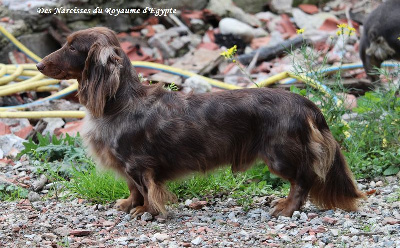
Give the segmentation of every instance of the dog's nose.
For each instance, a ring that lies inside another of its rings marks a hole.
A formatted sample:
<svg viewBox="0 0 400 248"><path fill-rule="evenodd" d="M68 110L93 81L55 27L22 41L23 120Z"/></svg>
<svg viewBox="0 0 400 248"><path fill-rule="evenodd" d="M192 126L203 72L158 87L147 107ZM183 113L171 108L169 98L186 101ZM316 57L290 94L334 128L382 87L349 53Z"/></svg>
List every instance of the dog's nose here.
<svg viewBox="0 0 400 248"><path fill-rule="evenodd" d="M44 64L40 62L36 65L36 66L39 71L43 71L45 67L45 64Z"/></svg>

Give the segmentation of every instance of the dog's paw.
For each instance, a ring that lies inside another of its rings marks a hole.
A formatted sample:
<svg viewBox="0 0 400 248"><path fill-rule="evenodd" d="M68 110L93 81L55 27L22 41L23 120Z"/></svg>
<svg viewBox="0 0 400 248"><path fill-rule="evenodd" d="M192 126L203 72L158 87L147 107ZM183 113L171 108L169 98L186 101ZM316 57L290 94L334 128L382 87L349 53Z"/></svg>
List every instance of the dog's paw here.
<svg viewBox="0 0 400 248"><path fill-rule="evenodd" d="M149 213L154 217L158 215L159 215L159 213L146 206L138 206L134 208L130 211L130 213L132 218L136 218L142 216L145 212Z"/></svg>
<svg viewBox="0 0 400 248"><path fill-rule="evenodd" d="M132 201L128 198L129 199L119 199L117 200L115 205L114 207L121 211L128 213L130 212L133 207Z"/></svg>
<svg viewBox="0 0 400 248"><path fill-rule="evenodd" d="M147 209L147 207L143 206L138 206L134 208L130 211L130 213L132 218L135 218L140 216L144 214L142 213L148 212Z"/></svg>
<svg viewBox="0 0 400 248"><path fill-rule="evenodd" d="M284 216L291 217L294 211L287 200L288 199L277 199L271 202L271 207L270 214L273 216Z"/></svg>

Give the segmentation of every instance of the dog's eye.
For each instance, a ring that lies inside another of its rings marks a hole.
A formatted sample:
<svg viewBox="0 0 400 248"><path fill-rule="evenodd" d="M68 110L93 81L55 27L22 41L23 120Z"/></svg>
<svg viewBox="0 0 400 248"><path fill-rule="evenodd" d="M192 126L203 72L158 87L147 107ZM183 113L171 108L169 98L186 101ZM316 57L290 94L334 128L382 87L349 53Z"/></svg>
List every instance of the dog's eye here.
<svg viewBox="0 0 400 248"><path fill-rule="evenodd" d="M69 49L72 51L76 51L76 50L73 46L69 46Z"/></svg>

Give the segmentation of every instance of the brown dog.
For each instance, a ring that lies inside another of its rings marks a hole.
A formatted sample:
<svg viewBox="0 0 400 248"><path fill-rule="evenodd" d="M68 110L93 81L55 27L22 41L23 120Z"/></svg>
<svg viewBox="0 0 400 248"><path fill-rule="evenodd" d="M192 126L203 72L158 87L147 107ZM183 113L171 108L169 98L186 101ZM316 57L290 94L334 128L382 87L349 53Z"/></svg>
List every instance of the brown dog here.
<svg viewBox="0 0 400 248"><path fill-rule="evenodd" d="M270 171L291 182L290 195L273 203L272 215L290 216L303 205L309 194L312 201L322 208L341 208L347 210L356 210L357 199L364 196L357 189L349 169L337 143L334 139L322 114L316 105L302 96L288 92L264 88L236 90L205 94L182 95L178 93L167 91L161 86L156 85L146 86L141 84L131 62L122 50L114 33L106 28L93 28L72 33L66 44L59 50L45 57L36 67L47 76L59 79L67 79L76 78L79 83L78 95L81 103L88 109L83 136L98 163L112 168L126 178L130 191L130 197L116 201L119 208L136 216L146 211L154 215L166 213L165 202L175 199L165 188L165 182L195 171L205 172L230 163L233 171L244 171L254 163L256 159L262 159L268 164Z"/></svg>
<svg viewBox="0 0 400 248"><path fill-rule="evenodd" d="M381 4L372 12L369 15L364 23L364 30L360 42L360 55L366 72L369 78L373 83L379 80L379 75L376 68L380 68L382 62L386 60L393 59L400 60L400 40L398 39L400 36L400 20L399 16L400 10L400 0L390 0Z"/></svg>

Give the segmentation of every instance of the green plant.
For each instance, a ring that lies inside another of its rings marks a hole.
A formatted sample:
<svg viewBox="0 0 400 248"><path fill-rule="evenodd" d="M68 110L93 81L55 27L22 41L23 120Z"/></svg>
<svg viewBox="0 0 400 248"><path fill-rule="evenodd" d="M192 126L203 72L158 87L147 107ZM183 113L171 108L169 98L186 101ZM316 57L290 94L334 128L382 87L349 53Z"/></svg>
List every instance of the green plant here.
<svg viewBox="0 0 400 248"><path fill-rule="evenodd" d="M237 200L240 205L247 207L252 203L253 196L259 196L269 194L280 194L277 190L285 185L281 179L270 173L267 166L263 162L259 162L246 172L242 173L233 174L229 168L221 168L209 174L194 174L187 178L182 180L168 183L169 189L181 199L211 195L229 196Z"/></svg>
<svg viewBox="0 0 400 248"><path fill-rule="evenodd" d="M0 200L3 201L12 201L20 199L24 199L27 198L28 194L29 191L23 188L19 187L15 185L10 185L0 184Z"/></svg>

